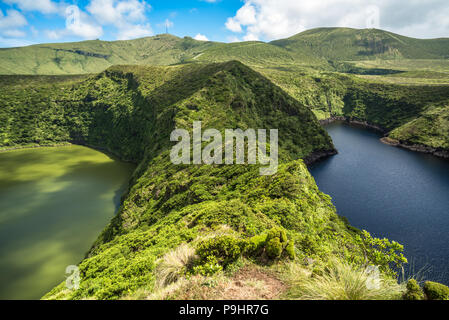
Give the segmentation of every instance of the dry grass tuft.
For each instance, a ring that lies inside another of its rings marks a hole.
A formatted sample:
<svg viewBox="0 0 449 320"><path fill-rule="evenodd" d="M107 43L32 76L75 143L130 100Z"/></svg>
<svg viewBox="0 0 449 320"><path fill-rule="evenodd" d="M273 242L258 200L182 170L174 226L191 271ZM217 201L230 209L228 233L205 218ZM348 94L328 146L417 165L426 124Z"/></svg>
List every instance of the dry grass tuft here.
<svg viewBox="0 0 449 320"><path fill-rule="evenodd" d="M296 298L303 300L391 300L400 299L404 290L403 286L399 285L394 279L387 279L380 276L377 281L373 281L373 274L362 268L357 268L347 263L334 261L325 273L318 275L308 276L306 272L300 272L294 271L298 276L297 280L292 281Z"/></svg>
<svg viewBox="0 0 449 320"><path fill-rule="evenodd" d="M156 288L163 288L178 281L182 276L184 276L187 270L194 262L197 257L196 257L194 248L187 244L183 244L174 250L166 254L159 262L157 266L155 271L156 281Z"/></svg>

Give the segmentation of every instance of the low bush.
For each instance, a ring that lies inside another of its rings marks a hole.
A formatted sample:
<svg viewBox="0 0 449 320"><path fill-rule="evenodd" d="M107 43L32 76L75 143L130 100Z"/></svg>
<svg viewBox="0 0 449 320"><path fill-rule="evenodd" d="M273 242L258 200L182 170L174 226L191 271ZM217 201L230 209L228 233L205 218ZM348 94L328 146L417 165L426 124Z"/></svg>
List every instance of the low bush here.
<svg viewBox="0 0 449 320"><path fill-rule="evenodd" d="M266 261L272 261L283 258L289 258L293 260L295 256L294 242L288 239L285 231L278 228L273 228L267 233L255 236L248 239L241 239L231 236L221 236L209 239L202 242L197 246L196 253L199 259L193 269L193 274L209 275L227 268L230 265L234 263L242 256L252 259L256 259L261 258Z"/></svg>
<svg viewBox="0 0 449 320"><path fill-rule="evenodd" d="M405 300L423 300L424 298L423 292L418 283L415 279L411 279L407 282L406 286L407 290L403 296L404 301Z"/></svg>
<svg viewBox="0 0 449 320"><path fill-rule="evenodd" d="M424 291L428 300L449 300L449 287L439 283L428 281L424 284Z"/></svg>

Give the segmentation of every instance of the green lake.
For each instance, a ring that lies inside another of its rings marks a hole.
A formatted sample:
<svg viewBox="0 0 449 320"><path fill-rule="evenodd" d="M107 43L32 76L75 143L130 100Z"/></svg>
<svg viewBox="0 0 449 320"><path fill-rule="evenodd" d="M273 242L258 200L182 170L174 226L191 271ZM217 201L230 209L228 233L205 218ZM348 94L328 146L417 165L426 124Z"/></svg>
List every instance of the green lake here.
<svg viewBox="0 0 449 320"><path fill-rule="evenodd" d="M85 147L72 145L63 147L26 149L0 153L0 299L38 299L66 278L65 270L68 265L78 265L95 240L117 211L122 193L125 191L135 166L115 160L101 152Z"/></svg>

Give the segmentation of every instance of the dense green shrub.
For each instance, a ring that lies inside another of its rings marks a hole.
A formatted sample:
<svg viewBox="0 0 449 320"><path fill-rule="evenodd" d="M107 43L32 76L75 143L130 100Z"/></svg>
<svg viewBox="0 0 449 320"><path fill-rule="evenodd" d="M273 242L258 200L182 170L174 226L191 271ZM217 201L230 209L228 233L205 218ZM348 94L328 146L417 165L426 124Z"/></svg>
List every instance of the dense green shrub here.
<svg viewBox="0 0 449 320"><path fill-rule="evenodd" d="M252 259L257 259L262 258L269 261L277 260L283 257L287 257L291 259L295 258L294 242L288 239L285 231L278 228L273 228L266 233L254 236L248 239L241 239L231 236L222 236L216 237L200 242L196 250L196 254L199 258L194 269L194 273L209 274L225 269L231 264L235 262L242 256ZM221 268L216 267L221 266Z"/></svg>
<svg viewBox="0 0 449 320"><path fill-rule="evenodd" d="M273 238L266 243L266 253L269 259L276 259L280 258L281 255L283 250L283 247L278 237L274 238Z"/></svg>
<svg viewBox="0 0 449 320"><path fill-rule="evenodd" d="M427 298L430 300L449 300L449 287L439 283L428 281L424 284L424 288L423 288Z"/></svg>
<svg viewBox="0 0 449 320"><path fill-rule="evenodd" d="M407 291L404 293L403 298L405 300L423 300L424 297L423 292L418 283L415 279L410 279L407 283L406 287Z"/></svg>
<svg viewBox="0 0 449 320"><path fill-rule="evenodd" d="M242 250L245 246L245 242L234 237L230 236L222 236L209 239L200 243L197 248L196 253L199 257L200 263L209 262L212 256L216 262L226 268L230 264L236 261L242 254Z"/></svg>
<svg viewBox="0 0 449 320"><path fill-rule="evenodd" d="M193 267L193 274L199 274L205 276L210 276L214 274L223 270L223 268L219 263L216 257L211 255L208 255L205 260L200 261L198 264Z"/></svg>

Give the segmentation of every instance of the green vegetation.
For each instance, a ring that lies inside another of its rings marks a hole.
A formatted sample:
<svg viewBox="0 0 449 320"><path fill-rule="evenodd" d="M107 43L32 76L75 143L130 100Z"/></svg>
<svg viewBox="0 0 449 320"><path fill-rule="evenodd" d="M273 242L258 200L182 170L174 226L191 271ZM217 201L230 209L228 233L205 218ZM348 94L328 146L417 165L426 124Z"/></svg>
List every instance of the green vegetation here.
<svg viewBox="0 0 449 320"><path fill-rule="evenodd" d="M367 269L356 265L351 265L349 262L338 261L331 261L322 274L312 274L312 277L302 270L293 269L289 275L291 281L293 285L287 295L290 298L305 300L400 300L403 289L394 279L382 277L378 279L378 283L373 283L372 287L369 286L372 280Z"/></svg>
<svg viewBox="0 0 449 320"><path fill-rule="evenodd" d="M196 253L199 258L196 265L193 269L193 273L198 273L204 275L210 275L227 268L243 256L249 259L254 259L267 263L270 261L277 261L278 259L287 257L294 260L295 256L294 241L288 241L286 231L278 228L272 228L269 232L246 239L240 239L230 236L215 237L206 241L200 242L197 248Z"/></svg>
<svg viewBox="0 0 449 320"><path fill-rule="evenodd" d="M30 121L19 130L12 126L2 132L9 140L1 146L60 141L74 141L106 149L124 159L139 163L119 213L102 233L84 260L79 265L82 279L80 289L73 291L66 290L63 283L48 294L46 298L82 298L115 299L168 284L186 276L190 266L190 252L179 259L169 259L167 254L184 243L190 243L199 257L205 259L203 274L216 273L229 268L245 256L262 265L285 256L299 263L308 257L324 263L331 255L362 265L367 263L359 234L337 215L329 197L321 193L301 159L313 153L334 150L330 138L317 122L311 111L259 74L238 62L228 62L220 64L194 64L170 67L113 67L98 75L85 78L71 78L52 85L52 90L42 81L31 82L25 87L13 82L5 84L7 95L2 97L2 105L8 103L11 107L2 111L5 118L39 115L36 122ZM176 166L169 161L170 133L176 127L191 130L193 120L202 120L204 127L227 128L279 128L281 165L275 176L259 176L258 166ZM210 247L211 241L202 242L202 237L215 237L223 227L230 237L226 242L215 240L216 254L203 256L201 246ZM30 91L43 101L39 110L22 110L29 102ZM34 133L38 129L41 139L37 140ZM264 230L275 228L264 236ZM14 105L8 98L16 99Z"/></svg>
<svg viewBox="0 0 449 320"><path fill-rule="evenodd" d="M331 139L317 121L337 116L372 124L391 132L391 138L423 144L448 151L448 111L449 91L447 86L408 86L387 84L385 78L427 76L445 79L446 70L401 70L379 65L359 65L378 59L447 59L447 40L420 40L403 37L379 30L317 29L271 43L251 42L228 44L205 42L165 35L128 41L107 42L97 41L46 45L0 50L0 73L47 74L47 76L0 76L0 148L6 148L72 142L104 149L124 160L138 164L118 214L103 231L79 266L82 281L78 290L70 291L63 282L46 295L45 299L186 298L215 296L211 288L227 288L241 270L249 270L283 292L285 298L338 299L400 299L407 290L395 280L397 272L406 260L402 255L403 247L394 241L375 239L368 234L351 227L344 218L338 216L329 196L319 191L304 162L316 155L335 152ZM169 161L170 134L176 127L192 131L192 121L202 121L203 127L216 128L223 133L226 128L279 128L280 168L274 176L260 176L258 165L238 166L174 165ZM369 292L365 285L370 276L366 268L371 265L380 266L381 286ZM245 286L259 298L263 290L254 289L257 283ZM417 296L410 287L405 295ZM381 77L375 82L361 77ZM93 74L56 76L51 74ZM24 59L19 65L16 58Z"/></svg>
<svg viewBox="0 0 449 320"><path fill-rule="evenodd" d="M287 39L273 41L272 44L288 49L292 51L307 50L312 55L326 58L327 60L348 61L383 59L395 59L399 58L412 59L449 59L448 53L449 39L441 39L425 40L410 38L382 30L372 29L328 28L319 28L306 31Z"/></svg>
<svg viewBox="0 0 449 320"><path fill-rule="evenodd" d="M0 74L44 74L48 75L94 73L101 72L113 65L122 64L165 65L175 64L194 57L212 44L207 42L197 41L187 37L182 39L171 35L160 35L156 36L126 41L115 41L111 42L96 40L71 43L49 44L42 44L19 48L9 48L0 50Z"/></svg>
<svg viewBox="0 0 449 320"><path fill-rule="evenodd" d="M423 300L424 296L423 292L418 283L415 279L410 279L407 283L406 288L407 290L403 297L404 300Z"/></svg>
<svg viewBox="0 0 449 320"><path fill-rule="evenodd" d="M0 50L0 74L71 74L100 72L113 65L122 64L155 65L194 64L237 60L246 64L262 74L305 106L311 109L320 120L335 117L344 117L377 125L389 131L398 129L390 136L398 141L422 144L447 151L447 137L446 112L448 104L449 64L449 39L426 40L414 39L375 29L319 28L301 33L290 38L266 43L261 42L223 43L197 41L188 37L180 38L166 34L136 40L107 42L95 40L75 43L47 44ZM22 103L23 112L17 115L30 125L34 121L41 127L42 121L25 117L34 112L29 105L36 105L42 98L49 99L43 91L30 93L27 101ZM43 135L37 128L34 132L25 129L22 133L17 132L20 144L22 139L37 140L48 143L62 136L62 132L57 132L52 136ZM56 93L55 82L74 81L68 77L58 79L54 78L48 90ZM3 131L0 135L0 139L14 146L16 142ZM26 86L25 81L38 81L20 76L14 80ZM14 121L2 117L1 121L6 121L6 126L14 126ZM7 101L20 102L20 97L8 97ZM58 112L52 111L52 117L57 117ZM49 129L59 130L60 126L55 126ZM18 94L11 91L2 94ZM22 136L29 134L33 137ZM9 81L8 77L2 81Z"/></svg>
<svg viewBox="0 0 449 320"><path fill-rule="evenodd" d="M427 281L424 285L424 291L426 295L429 300L449 300L449 287L446 286L438 283L434 282Z"/></svg>

